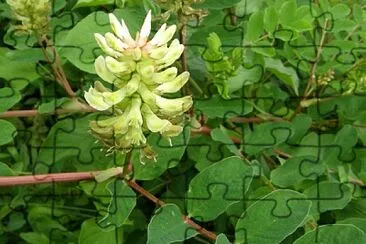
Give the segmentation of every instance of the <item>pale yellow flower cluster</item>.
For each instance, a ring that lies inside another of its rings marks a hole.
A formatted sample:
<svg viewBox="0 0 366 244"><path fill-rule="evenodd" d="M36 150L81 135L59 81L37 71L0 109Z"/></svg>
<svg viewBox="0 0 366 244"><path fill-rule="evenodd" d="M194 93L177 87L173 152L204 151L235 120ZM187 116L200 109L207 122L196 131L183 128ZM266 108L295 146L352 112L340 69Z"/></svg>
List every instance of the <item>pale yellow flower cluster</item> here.
<svg viewBox="0 0 366 244"><path fill-rule="evenodd" d="M49 0L6 0L10 6L15 16L18 20L22 22L22 25L15 27L18 29L25 32L31 32L33 31L40 35L47 34L49 25L50 17L49 18L50 7Z"/></svg>
<svg viewBox="0 0 366 244"><path fill-rule="evenodd" d="M170 67L182 54L184 47L176 38L168 45L176 30L176 25L168 26L164 23L149 42L148 40L151 30L151 11L149 11L142 26L140 31L136 33L136 39L132 38L124 20L120 21L112 14L108 14L113 33L109 32L103 35L96 33L95 37L98 44L106 56L99 56L95 61L95 68L97 75L105 81L112 84L114 89L108 89L99 81L85 93L85 98L92 107L100 111L112 111L113 115L108 119L91 122L91 132L108 146L125 151L137 146L144 146L146 142L145 132L158 132L163 136L167 138L178 135L182 132L182 126L172 123L192 106L192 99L190 95L180 98L168 99L163 97L163 93L174 93L179 91L189 79L189 72L184 72L178 75L178 70L174 67Z"/></svg>

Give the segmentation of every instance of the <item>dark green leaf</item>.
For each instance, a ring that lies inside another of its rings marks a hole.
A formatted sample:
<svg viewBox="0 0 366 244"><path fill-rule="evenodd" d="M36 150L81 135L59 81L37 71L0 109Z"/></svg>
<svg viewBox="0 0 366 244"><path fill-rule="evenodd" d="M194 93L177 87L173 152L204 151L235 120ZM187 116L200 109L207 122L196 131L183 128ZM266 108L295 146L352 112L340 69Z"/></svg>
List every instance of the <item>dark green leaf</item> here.
<svg viewBox="0 0 366 244"><path fill-rule="evenodd" d="M256 12L252 14L247 24L247 28L246 33L244 37L245 41L253 43L253 41L256 45L255 41L256 42L264 31L263 26L263 12Z"/></svg>
<svg viewBox="0 0 366 244"><path fill-rule="evenodd" d="M82 7L87 7L98 6L111 4L115 4L116 0L78 0L74 7L74 9Z"/></svg>
<svg viewBox="0 0 366 244"><path fill-rule="evenodd" d="M269 33L273 33L275 30L277 26L278 18L277 12L275 7L273 6L268 6L270 7L266 8L264 15L264 29Z"/></svg>
<svg viewBox="0 0 366 244"><path fill-rule="evenodd" d="M358 228L353 225L347 224L336 224L332 225L325 225L318 228L307 233L298 239L293 243L298 244L305 244L317 242L318 243L346 243L353 244L364 243L366 240L364 232Z"/></svg>
<svg viewBox="0 0 366 244"><path fill-rule="evenodd" d="M21 94L17 90L6 87L0 89L0 112L2 112L6 111L11 108L21 100Z"/></svg>
<svg viewBox="0 0 366 244"><path fill-rule="evenodd" d="M247 242L252 244L259 243L279 243L303 224L307 217L311 206L311 202L305 199L305 196L297 192L290 190L276 190L255 202L247 209L239 219L236 226L235 231L236 242L240 243Z"/></svg>
<svg viewBox="0 0 366 244"><path fill-rule="evenodd" d="M13 139L17 134L16 128L15 127L12 123L5 120L1 120L0 118L0 145L4 145L9 143L13 141Z"/></svg>
<svg viewBox="0 0 366 244"><path fill-rule="evenodd" d="M115 229L114 227L110 228L104 228L99 225L95 222L95 219L90 219L86 220L82 223L78 243L81 244L89 244L110 243L122 243L122 237L123 231L121 228Z"/></svg>
<svg viewBox="0 0 366 244"><path fill-rule="evenodd" d="M318 161L316 157L312 156L304 156L302 157L294 157L289 159L282 165L272 171L271 172L271 179L272 183L280 187L288 187L296 185L298 183L307 179L314 180L325 172L325 165Z"/></svg>
<svg viewBox="0 0 366 244"><path fill-rule="evenodd" d="M107 209L107 214L102 220L98 221L98 225L102 226L102 227L115 226L119 227L123 225L134 208L136 204L136 195L132 189L122 180L116 180L111 182L111 183L107 185L107 189L111 196L111 200L109 205Z"/></svg>
<svg viewBox="0 0 366 244"><path fill-rule="evenodd" d="M352 189L348 185L344 184L340 184L336 182L320 182L319 184L315 184L311 187L305 190L304 193L308 199L312 201L311 214L321 213L326 211L338 209L342 209L351 201L352 197Z"/></svg>
<svg viewBox="0 0 366 244"><path fill-rule="evenodd" d="M189 215L201 221L209 221L214 219L226 210L231 205L242 200L243 200L245 192L247 191L252 179L252 169L239 158L237 157L229 157L206 168L193 178L189 187L187 199L187 208Z"/></svg>
<svg viewBox="0 0 366 244"><path fill-rule="evenodd" d="M186 145L188 145L190 133L190 127L186 126L181 134L175 137L171 138L172 146L166 138L163 138L160 134L154 133L148 136L147 140L153 151L155 152L157 161L151 159L143 158L141 159L139 150L134 150L132 157L132 162L134 166L134 178L141 180L150 180L155 178L159 176L163 173L169 168L175 165L179 162L185 151Z"/></svg>
<svg viewBox="0 0 366 244"><path fill-rule="evenodd" d="M147 244L168 244L174 242L183 241L192 237L198 234L194 229L185 223L182 218L182 214L177 206L173 204L167 204L157 210L151 220L148 226L148 239Z"/></svg>
<svg viewBox="0 0 366 244"><path fill-rule="evenodd" d="M226 236L224 235L226 234L219 234L217 237L215 244L230 244L230 242Z"/></svg>
<svg viewBox="0 0 366 244"><path fill-rule="evenodd" d="M229 118L233 116L242 116L248 114L253 111L253 106L245 101L244 99L240 98L233 98L228 100L224 99L217 95L213 95L212 97L206 100L195 100L195 107L201 111L207 116L211 118Z"/></svg>
<svg viewBox="0 0 366 244"><path fill-rule="evenodd" d="M282 62L280 60L276 59L264 58L265 63L265 67L266 69L274 74L294 91L297 96L298 94L299 80L298 76L296 72L293 68L284 66Z"/></svg>

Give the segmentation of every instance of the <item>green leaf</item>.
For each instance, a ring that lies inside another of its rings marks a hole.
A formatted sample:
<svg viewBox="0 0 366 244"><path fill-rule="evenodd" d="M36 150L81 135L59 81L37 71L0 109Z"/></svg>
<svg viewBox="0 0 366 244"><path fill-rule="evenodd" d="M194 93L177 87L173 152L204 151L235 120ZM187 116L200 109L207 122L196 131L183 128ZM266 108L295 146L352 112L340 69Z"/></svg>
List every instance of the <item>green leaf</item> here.
<svg viewBox="0 0 366 244"><path fill-rule="evenodd" d="M263 26L264 25L263 20L263 12L256 12L251 15L247 24L247 28L246 33L244 37L244 40L248 42L255 43L260 38L261 34L263 34L264 31Z"/></svg>
<svg viewBox="0 0 366 244"><path fill-rule="evenodd" d="M239 150L231 139L226 128L224 126L220 125L220 128L216 128L211 131L211 136L213 140L223 143L229 150L231 152L237 156L240 157L242 156L241 152Z"/></svg>
<svg viewBox="0 0 366 244"><path fill-rule="evenodd" d="M319 243L347 243L351 244L365 243L366 239L363 231L353 225L345 224L334 224L332 225L327 225L321 226L314 230L308 232L304 235L295 241L294 244L298 244Z"/></svg>
<svg viewBox="0 0 366 244"><path fill-rule="evenodd" d="M95 50L99 49L96 41L94 37L94 33L104 34L112 31L109 22L107 13L98 11L90 14L79 22L69 31L61 49L60 54L68 59L75 66L83 71L90 73L95 73L94 65L95 55ZM118 19L123 18L128 26L130 32L132 36L139 29L143 21L145 14L141 9L133 8L127 8L125 9L118 9L113 12Z"/></svg>
<svg viewBox="0 0 366 244"><path fill-rule="evenodd" d="M271 43L267 40L262 40L257 42L255 43L257 44L253 45L252 50L257 53L267 57L272 57L276 55L276 50Z"/></svg>
<svg viewBox="0 0 366 244"><path fill-rule="evenodd" d="M6 226L6 230L9 231L15 231L21 229L26 223L24 216L25 215L21 212L12 212L11 214L10 212L9 220Z"/></svg>
<svg viewBox="0 0 366 244"><path fill-rule="evenodd" d="M283 188L293 186L307 179L314 180L325 172L325 165L318 161L316 157L312 156L303 156L301 157L294 157L289 159L282 165L271 171L271 179L272 183L278 186Z"/></svg>
<svg viewBox="0 0 366 244"><path fill-rule="evenodd" d="M265 65L265 69L273 73L274 74L282 81L287 85L294 90L295 94L298 95L299 79L297 74L295 70L291 67L285 67L281 61L281 60L276 59L264 58Z"/></svg>
<svg viewBox="0 0 366 244"><path fill-rule="evenodd" d="M210 9L218 9L229 8L240 2L242 0L224 0L226 1L218 0L207 0L197 4L191 5L195 8Z"/></svg>
<svg viewBox="0 0 366 244"><path fill-rule="evenodd" d="M74 9L82 7L91 7L104 5L115 4L116 0L78 0L74 7Z"/></svg>
<svg viewBox="0 0 366 244"><path fill-rule="evenodd" d="M0 112L4 112L10 109L11 108L21 100L21 94L17 90L6 87L0 89Z"/></svg>
<svg viewBox="0 0 366 244"><path fill-rule="evenodd" d="M34 80L40 76L36 68L36 65L39 60L43 60L42 53L38 49L16 50L12 50L5 48L0 47L0 63L4 65L0 65L0 77L9 80L14 79L18 79L30 81Z"/></svg>
<svg viewBox="0 0 366 244"><path fill-rule="evenodd" d="M123 225L134 208L136 204L136 195L134 191L122 180L116 180L108 184L106 189L108 190L111 196L111 200L107 210L107 215L97 223L102 227L115 226L119 227Z"/></svg>
<svg viewBox="0 0 366 244"><path fill-rule="evenodd" d="M264 15L264 29L269 33L273 33L276 29L278 21L278 17L276 8L273 6L268 6L270 7L266 8Z"/></svg>
<svg viewBox="0 0 366 244"><path fill-rule="evenodd" d="M175 165L179 162L183 155L185 151L186 146L189 142L190 132L190 127L186 126L181 134L175 137L171 138L172 145L170 145L169 141L157 133L153 133L149 135L147 139L148 143L152 148L156 155L157 162L151 159L143 158L141 162L140 155L141 154L140 150L134 150L132 157L132 162L134 166L134 177L139 180L150 180L155 178L159 176L165 172L169 168Z"/></svg>
<svg viewBox="0 0 366 244"><path fill-rule="evenodd" d="M217 142L212 139L211 136L203 135L196 135L198 136L191 137L187 150L189 158L196 162L195 164L195 168L200 171L211 165L216 162L220 161L221 159L232 155L226 147L222 147L221 142Z"/></svg>
<svg viewBox="0 0 366 244"><path fill-rule="evenodd" d="M352 14L354 19L359 23L362 23L363 21L363 16L364 14L362 8L359 4L353 4Z"/></svg>
<svg viewBox="0 0 366 244"><path fill-rule="evenodd" d="M40 104L40 107L39 105L38 110L41 114L46 113L51 113L53 112L62 105L71 100L68 98L58 98L60 99L55 99L51 101L44 103Z"/></svg>
<svg viewBox="0 0 366 244"><path fill-rule="evenodd" d="M306 135L312 124L312 120L310 116L305 114L298 114L292 121L293 133L294 133L291 137L289 141L289 144L293 144L300 143L301 139Z"/></svg>
<svg viewBox="0 0 366 244"><path fill-rule="evenodd" d="M7 164L0 162L0 176L14 176L15 174L14 172Z"/></svg>
<svg viewBox="0 0 366 244"><path fill-rule="evenodd" d="M324 152L323 163L331 167L335 167L338 165L342 164L346 161L349 161L354 159L353 147L355 146L358 140L357 131L353 126L349 125L345 125L342 129L338 131L336 136L331 146L326 147Z"/></svg>
<svg viewBox="0 0 366 244"><path fill-rule="evenodd" d="M12 123L5 120L1 120L0 118L0 145L4 145L9 143L13 141L13 139L17 134L16 128L15 127Z"/></svg>
<svg viewBox="0 0 366 244"><path fill-rule="evenodd" d="M350 14L351 10L348 5L341 3L340 3L333 6L330 11L332 13L333 17L333 19L340 19L345 18Z"/></svg>
<svg viewBox="0 0 366 244"><path fill-rule="evenodd" d="M34 207L30 208L28 215L28 221L32 227L35 232L40 232L46 235L47 236L51 236L51 233L60 232L67 234L67 230L58 220L53 217L58 216L60 216L60 214L67 214L67 212L58 212L58 209L53 209L46 207L42 207L38 205Z"/></svg>
<svg viewBox="0 0 366 244"><path fill-rule="evenodd" d="M337 221L337 224L346 224L353 225L360 229L365 233L366 233L366 219L360 218L347 218L349 219L340 220L342 221Z"/></svg>
<svg viewBox="0 0 366 244"><path fill-rule="evenodd" d="M245 243L243 242L254 244L258 243L262 244L267 243L279 243L293 232L306 221L310 208L311 202L305 199L305 196L297 192L290 190L275 190L251 205L242 215L237 222L235 230L235 240L239 243Z"/></svg>
<svg viewBox="0 0 366 244"><path fill-rule="evenodd" d="M239 66L239 67L232 76L228 78L228 86L229 94L232 98L229 100L238 99L234 97L236 96L230 95L234 92L243 89L244 86L259 82L259 81L262 77L261 75L262 71L259 67L245 68L241 66ZM248 109L252 106L248 103L244 105L248 107Z"/></svg>
<svg viewBox="0 0 366 244"><path fill-rule="evenodd" d="M228 100L224 99L218 95L212 95L209 99L201 100L195 100L195 107L206 115L210 118L229 118L235 116L242 116L250 113L253 109L252 105L241 98L233 98Z"/></svg>
<svg viewBox="0 0 366 244"><path fill-rule="evenodd" d="M87 219L82 223L78 243L81 244L89 244L110 243L122 243L122 236L123 232L122 228L118 228L117 230L114 228L103 228L96 223L94 219Z"/></svg>
<svg viewBox="0 0 366 244"><path fill-rule="evenodd" d="M338 209L342 209L347 206L347 205L352 199L352 189L348 185L335 182L320 182L319 184L315 184L309 188L307 188L304 192L308 199L312 201L311 214L321 213L326 211Z"/></svg>
<svg viewBox="0 0 366 244"><path fill-rule="evenodd" d="M291 123L286 122L270 122L262 124L255 127L253 132L247 135L245 142L245 152L249 154L249 155L253 155L258 153L263 150L269 148L273 148L289 139L292 133Z"/></svg>
<svg viewBox="0 0 366 244"><path fill-rule="evenodd" d="M219 36L214 32L211 32L207 38L207 49L204 51L203 56L204 60L207 62L215 62L222 60L224 55L222 50L221 49L222 44ZM215 70L217 72L221 70Z"/></svg>
<svg viewBox="0 0 366 244"><path fill-rule="evenodd" d="M182 215L177 205L171 204L166 204L158 209L155 213L150 222L148 226L148 239L147 244L170 244L168 243L183 241L192 237L198 234L192 227L186 224L182 218Z"/></svg>
<svg viewBox="0 0 366 244"><path fill-rule="evenodd" d="M161 14L161 10L160 7L155 1L151 0L143 0L143 3L145 10L151 10L153 15L157 15Z"/></svg>
<svg viewBox="0 0 366 244"><path fill-rule="evenodd" d="M299 17L297 16L296 15L297 5L296 0L290 0L283 3L280 10L279 11L279 19L281 24L285 26L291 25L293 21L297 19Z"/></svg>
<svg viewBox="0 0 366 244"><path fill-rule="evenodd" d="M193 178L190 182L187 199L187 210L190 216L195 218L200 221L209 221L214 219L226 210L230 205L243 200L245 192L247 191L251 182L253 174L252 169L239 158L237 157L229 157L206 168Z"/></svg>
<svg viewBox="0 0 366 244"><path fill-rule="evenodd" d="M104 118L95 113L84 117L76 118L71 117L58 121L52 128L48 134L46 139L42 145L38 156L35 171L39 173L49 172L49 167L56 166L60 167L63 159L73 163L73 166L82 171L89 170L100 170L108 168L112 165L115 167L121 162L121 153L114 156L106 157L104 152L100 152L101 146L95 143L96 139L89 133L89 123L91 120L102 119Z"/></svg>
<svg viewBox="0 0 366 244"><path fill-rule="evenodd" d="M47 236L41 233L35 232L22 232L24 233L20 233L20 237L28 243L33 244L49 244L50 242Z"/></svg>
<svg viewBox="0 0 366 244"><path fill-rule="evenodd" d="M230 242L226 236L224 235L226 234L219 234L217 237L216 242L215 240L215 244L230 244Z"/></svg>

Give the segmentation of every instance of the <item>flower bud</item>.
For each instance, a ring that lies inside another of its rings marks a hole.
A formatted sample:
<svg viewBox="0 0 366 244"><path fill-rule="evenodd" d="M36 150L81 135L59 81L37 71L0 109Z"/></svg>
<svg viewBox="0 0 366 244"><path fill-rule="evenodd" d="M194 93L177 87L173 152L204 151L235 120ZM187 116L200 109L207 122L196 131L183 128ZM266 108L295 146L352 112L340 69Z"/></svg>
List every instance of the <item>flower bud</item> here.
<svg viewBox="0 0 366 244"><path fill-rule="evenodd" d="M94 65L95 69L96 72L99 77L108 82L114 84L117 79L117 78L113 73L109 71L106 67L105 59L101 56L99 56L95 61Z"/></svg>
<svg viewBox="0 0 366 244"><path fill-rule="evenodd" d="M180 98L171 99L167 99L157 95L156 98L156 103L159 108L159 112L160 112L165 115L173 117L181 114L185 112L191 107L193 103L192 98L191 96L187 96Z"/></svg>
<svg viewBox="0 0 366 244"><path fill-rule="evenodd" d="M168 51L166 55L161 59L156 62L160 65L159 68L160 69L167 67L174 63L181 55L183 53L184 47L184 46L178 43L180 42L176 39L175 39L170 46Z"/></svg>
<svg viewBox="0 0 366 244"><path fill-rule="evenodd" d="M165 44L172 39L173 36L176 31L176 25L173 25L169 27L165 31L166 24L163 29L163 26L162 26L155 35L149 43L151 45L161 46Z"/></svg>
<svg viewBox="0 0 366 244"><path fill-rule="evenodd" d="M135 41L132 38L127 27L126 26L123 20L122 21L122 25L118 20L113 14L109 14L109 18L113 32L125 43L130 46L134 46L135 45Z"/></svg>
<svg viewBox="0 0 366 244"><path fill-rule="evenodd" d="M144 45L145 45L151 30L151 10L149 10L147 15L141 28L141 32L139 33L139 37L135 39L137 39L137 46L140 47Z"/></svg>
<svg viewBox="0 0 366 244"><path fill-rule="evenodd" d="M184 72L178 76L172 81L163 83L156 88L156 91L160 93L173 93L178 91L185 85L189 78L189 72L185 71L187 72Z"/></svg>
<svg viewBox="0 0 366 244"><path fill-rule="evenodd" d="M111 33L109 32L105 34L105 39L109 47L122 53L125 49L129 47L128 45L124 43L118 38L114 35Z"/></svg>
<svg viewBox="0 0 366 244"><path fill-rule="evenodd" d="M96 109L100 111L106 110L113 106L113 105L117 104L123 100L125 96L125 91L123 90L118 90L114 92L111 92L107 91L101 92L96 89L91 87L88 92L85 92L85 98L90 105L91 106Z"/></svg>
<svg viewBox="0 0 366 244"><path fill-rule="evenodd" d="M154 59L158 60L163 58L168 52L169 50L167 46L168 45L163 45L163 46L156 48L152 49L149 53L149 56Z"/></svg>
<svg viewBox="0 0 366 244"><path fill-rule="evenodd" d="M133 71L130 66L129 63L125 62L120 62L113 58L109 56L108 55L105 59L106 67L113 73L130 73Z"/></svg>
<svg viewBox="0 0 366 244"><path fill-rule="evenodd" d="M161 72L153 74L152 80L153 79L157 84L161 84L163 83L172 81L177 75L178 69L174 67L171 67Z"/></svg>
<svg viewBox="0 0 366 244"><path fill-rule="evenodd" d="M153 113L147 104L143 104L145 105L142 105L141 112L143 113L145 120L146 125L148 129L152 132L158 132L162 131L165 127L169 127L173 124L167 120L163 120L161 119Z"/></svg>
<svg viewBox="0 0 366 244"><path fill-rule="evenodd" d="M173 125L166 127L161 131L162 136L164 137L168 137L168 138L176 136L182 133L183 129L181 126Z"/></svg>
<svg viewBox="0 0 366 244"><path fill-rule="evenodd" d="M139 128L141 127L143 123L143 119L141 114L141 110L140 110L142 102L141 100L142 99L137 96L135 97L133 97L131 101L131 109L127 120L129 121L129 126L137 128Z"/></svg>
<svg viewBox="0 0 366 244"><path fill-rule="evenodd" d="M105 38L101 35L97 33L94 34L94 35L98 45L102 50L104 52L111 56L118 58L122 56L122 54L121 53L116 51L110 47L109 47Z"/></svg>

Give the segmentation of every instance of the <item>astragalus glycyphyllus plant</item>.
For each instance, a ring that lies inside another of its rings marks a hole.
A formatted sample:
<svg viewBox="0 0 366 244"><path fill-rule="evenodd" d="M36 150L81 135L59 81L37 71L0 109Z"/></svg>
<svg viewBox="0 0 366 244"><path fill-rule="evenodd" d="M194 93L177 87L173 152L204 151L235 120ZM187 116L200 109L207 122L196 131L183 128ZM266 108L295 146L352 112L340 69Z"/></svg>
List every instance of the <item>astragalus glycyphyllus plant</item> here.
<svg viewBox="0 0 366 244"><path fill-rule="evenodd" d="M161 96L166 93L174 93L179 91L189 79L189 73L186 71L178 75L178 69L170 66L181 56L184 47L176 38L168 45L176 30L176 26L163 24L152 39L148 41L151 30L151 11L149 11L140 30L136 34L135 40L132 38L124 20L120 21L112 14L108 14L113 33L107 32L104 36L96 32L95 39L106 56L99 56L95 61L95 69L98 76L112 85L113 89L108 89L101 82L96 81L94 86L85 92L85 98L92 107L100 111L108 111L112 113L111 117L104 120L92 121L90 125L92 133L107 146L111 149L121 150L126 153L135 147L145 147L147 141L145 136L147 132L159 133L164 137L168 139L181 133L183 129L181 125L173 123L173 121L181 121L180 117L192 106L192 96L170 99Z"/></svg>

